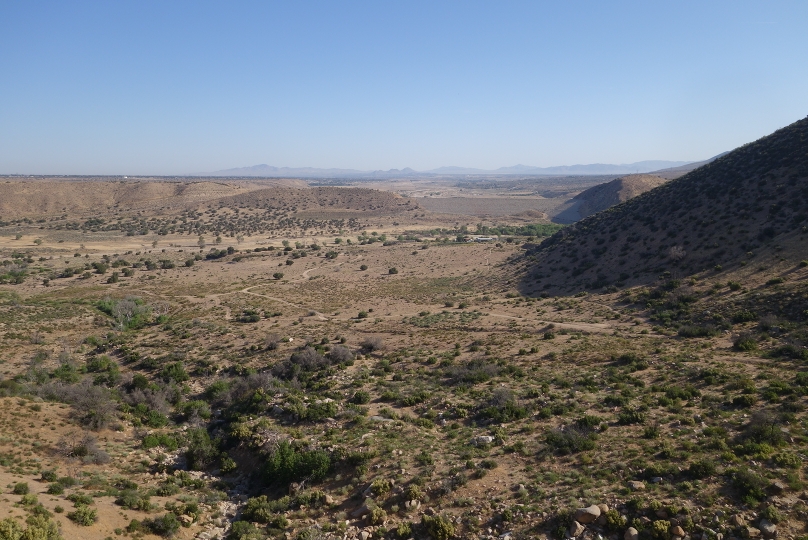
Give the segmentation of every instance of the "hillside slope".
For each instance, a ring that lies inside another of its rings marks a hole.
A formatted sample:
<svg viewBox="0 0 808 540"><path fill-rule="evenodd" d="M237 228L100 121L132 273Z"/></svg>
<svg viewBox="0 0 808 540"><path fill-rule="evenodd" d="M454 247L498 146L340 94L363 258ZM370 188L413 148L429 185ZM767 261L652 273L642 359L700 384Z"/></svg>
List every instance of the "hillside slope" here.
<svg viewBox="0 0 808 540"><path fill-rule="evenodd" d="M247 192L255 188L233 183L209 182L120 181L108 182L89 181L79 182L57 181L0 181L0 218L39 217L67 214L104 212L120 207L128 209L150 209L168 206L177 207L187 204L211 200Z"/></svg>
<svg viewBox="0 0 808 540"><path fill-rule="evenodd" d="M538 246L528 248L522 262L527 276L522 288L528 292L541 290L570 291L648 282L665 271L681 276L707 270L721 270L739 266L754 258L758 250L772 250L780 258L805 258L808 246L808 124L806 118L742 147L684 176L610 209L587 218L561 231Z"/></svg>
<svg viewBox="0 0 808 540"><path fill-rule="evenodd" d="M657 176L646 174L628 175L588 189L575 196L574 200L583 201L577 210L582 219L583 218L607 209L637 196L663 184L666 180Z"/></svg>
<svg viewBox="0 0 808 540"><path fill-rule="evenodd" d="M662 169L648 173L650 174L664 178L669 180L678 178L696 169L714 161L719 158L729 153L730 152L724 152L706 160L691 163L684 165Z"/></svg>

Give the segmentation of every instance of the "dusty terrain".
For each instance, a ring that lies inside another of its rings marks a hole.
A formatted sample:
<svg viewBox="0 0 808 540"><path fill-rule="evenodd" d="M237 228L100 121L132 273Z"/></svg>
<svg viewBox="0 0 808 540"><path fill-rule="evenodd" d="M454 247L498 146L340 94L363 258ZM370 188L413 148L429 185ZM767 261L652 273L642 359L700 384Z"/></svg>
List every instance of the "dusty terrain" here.
<svg viewBox="0 0 808 540"><path fill-rule="evenodd" d="M432 538L546 538L682 540L689 538L800 538L805 530L806 397L808 390L806 331L808 263L800 262L802 236L785 237L754 253L753 263L692 271L683 265L640 282L585 290L568 269L543 267L541 238L558 230L536 209L500 218L432 212L417 198L362 188L261 186L195 200L163 186L176 194L152 206L110 206L93 212L77 201L68 210L35 204L0 225L0 512L0 527L29 527L31 536L57 523L64 538L155 537L255 539L266 538ZM575 226L570 236L583 246L607 233ZM502 185L478 187L479 196L507 200ZM433 200L447 199L440 185ZM516 182L505 189L528 190Z"/></svg>

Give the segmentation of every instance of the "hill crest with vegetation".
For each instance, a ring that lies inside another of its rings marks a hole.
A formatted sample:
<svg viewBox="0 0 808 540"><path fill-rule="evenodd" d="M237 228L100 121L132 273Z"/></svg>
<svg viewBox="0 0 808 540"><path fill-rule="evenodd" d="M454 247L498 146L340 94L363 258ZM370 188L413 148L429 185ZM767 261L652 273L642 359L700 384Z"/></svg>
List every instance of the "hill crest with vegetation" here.
<svg viewBox="0 0 808 540"><path fill-rule="evenodd" d="M665 272L680 275L689 275L706 270L725 270L747 264L759 250L775 250L782 259L804 256L804 242L808 221L808 117L735 150L720 158L660 187L583 220L557 233L537 246L527 249L524 260L528 276L523 286L525 290L572 291L646 283Z"/></svg>

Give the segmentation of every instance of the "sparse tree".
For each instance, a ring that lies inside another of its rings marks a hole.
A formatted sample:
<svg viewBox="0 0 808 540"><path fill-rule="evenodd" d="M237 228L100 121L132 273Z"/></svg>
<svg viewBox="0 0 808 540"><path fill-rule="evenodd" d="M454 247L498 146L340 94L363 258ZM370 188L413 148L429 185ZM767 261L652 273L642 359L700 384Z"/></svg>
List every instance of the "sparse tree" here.
<svg viewBox="0 0 808 540"><path fill-rule="evenodd" d="M686 256L686 252L682 246L672 246L669 250L668 254L670 259L675 263L679 262Z"/></svg>

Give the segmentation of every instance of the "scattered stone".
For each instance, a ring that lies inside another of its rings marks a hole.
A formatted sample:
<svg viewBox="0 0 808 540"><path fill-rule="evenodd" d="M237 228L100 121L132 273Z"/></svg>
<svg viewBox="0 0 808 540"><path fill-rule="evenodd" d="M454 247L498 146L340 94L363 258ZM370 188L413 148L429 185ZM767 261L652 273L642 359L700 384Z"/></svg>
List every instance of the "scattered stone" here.
<svg viewBox="0 0 808 540"><path fill-rule="evenodd" d="M762 519L759 524L759 528L764 538L775 538L777 535L777 528L775 524L766 519Z"/></svg>
<svg viewBox="0 0 808 540"><path fill-rule="evenodd" d="M662 477L656 476L657 477L652 477L650 481L655 484L660 483L662 483L663 479Z"/></svg>
<svg viewBox="0 0 808 540"><path fill-rule="evenodd" d="M639 534L638 530L633 527L629 527L626 531L624 535L624 540L638 540L639 536Z"/></svg>
<svg viewBox="0 0 808 540"><path fill-rule="evenodd" d="M585 508L580 508L575 511L574 518L577 522L584 524L588 524L593 522L598 519L601 514L600 508L596 505L592 505Z"/></svg>
<svg viewBox="0 0 808 540"><path fill-rule="evenodd" d="M786 484L779 480L775 480L770 484L769 488L771 492L779 494L787 490L788 488Z"/></svg>
<svg viewBox="0 0 808 540"><path fill-rule="evenodd" d="M371 537L371 533L370 533L366 531L361 531L359 534L359 536L360 540L369 540Z"/></svg>
<svg viewBox="0 0 808 540"><path fill-rule="evenodd" d="M366 503L361 506L361 507L351 513L351 517L355 518L359 518L370 513L370 510Z"/></svg>
<svg viewBox="0 0 808 540"><path fill-rule="evenodd" d="M585 531L585 526L577 521L573 521L568 531L571 538L575 538L581 535Z"/></svg>
<svg viewBox="0 0 808 540"><path fill-rule="evenodd" d="M490 444L494 442L494 437L486 435L484 436L477 436L471 439L470 444L477 446Z"/></svg>
<svg viewBox="0 0 808 540"><path fill-rule="evenodd" d="M640 481L629 481L628 483L628 487L634 491L643 490L647 487L646 486L644 482Z"/></svg>
<svg viewBox="0 0 808 540"><path fill-rule="evenodd" d="M738 514L733 514L729 519L729 523L734 527L742 527L746 524L744 519L742 515Z"/></svg>
<svg viewBox="0 0 808 540"><path fill-rule="evenodd" d="M757 538L761 536L761 531L755 527L749 526L745 526L742 530L742 536L746 538Z"/></svg>

